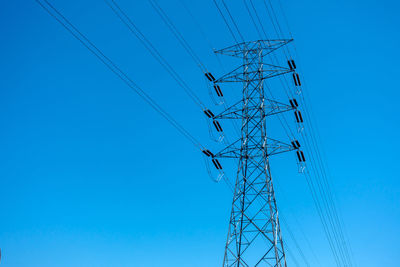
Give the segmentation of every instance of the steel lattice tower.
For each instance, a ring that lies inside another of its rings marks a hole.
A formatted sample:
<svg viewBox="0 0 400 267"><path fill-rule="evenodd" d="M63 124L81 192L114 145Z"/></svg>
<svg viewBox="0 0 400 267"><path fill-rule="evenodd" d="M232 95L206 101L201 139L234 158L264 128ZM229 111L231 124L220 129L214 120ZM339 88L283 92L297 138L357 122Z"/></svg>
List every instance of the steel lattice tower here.
<svg viewBox="0 0 400 267"><path fill-rule="evenodd" d="M288 68L265 63L264 60L268 54L285 45L292 40L261 40L257 41L241 43L215 52L243 59L242 65L220 78L215 80L215 84L229 82L238 82L243 84L242 99L214 117L214 121L222 119L234 119L241 120L241 137L214 156L214 158L237 158L239 163L237 171L229 228L224 257L223 266L286 266L285 252L281 234L279 219L269 161L272 155L296 149L291 145L269 138L267 132L267 118L282 112L294 110L295 107L266 98L264 91L264 80L292 72L294 68Z"/></svg>

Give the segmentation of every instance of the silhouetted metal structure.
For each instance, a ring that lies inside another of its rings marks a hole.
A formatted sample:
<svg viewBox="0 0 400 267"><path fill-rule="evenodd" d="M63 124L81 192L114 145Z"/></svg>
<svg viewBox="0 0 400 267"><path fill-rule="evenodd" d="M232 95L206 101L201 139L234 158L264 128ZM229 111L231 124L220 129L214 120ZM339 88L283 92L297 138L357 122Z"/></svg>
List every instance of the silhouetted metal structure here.
<svg viewBox="0 0 400 267"><path fill-rule="evenodd" d="M270 169L269 160L272 155L297 149L296 143L289 144L269 138L267 132L267 118L283 112L298 110L294 103L286 104L267 98L264 92L264 81L283 74L294 73L294 66L284 67L275 65L264 62L267 55L292 41L288 40L262 40L237 44L215 52L221 54L240 58L243 62L241 66L213 81L216 85L229 82L243 83L242 99L213 117L214 121L225 119L234 119L241 120L241 137L218 153L214 154L213 159L222 158L237 158L239 163L235 185L231 214L223 264L224 267L231 266L286 266L285 252L281 234L279 219L274 190Z"/></svg>

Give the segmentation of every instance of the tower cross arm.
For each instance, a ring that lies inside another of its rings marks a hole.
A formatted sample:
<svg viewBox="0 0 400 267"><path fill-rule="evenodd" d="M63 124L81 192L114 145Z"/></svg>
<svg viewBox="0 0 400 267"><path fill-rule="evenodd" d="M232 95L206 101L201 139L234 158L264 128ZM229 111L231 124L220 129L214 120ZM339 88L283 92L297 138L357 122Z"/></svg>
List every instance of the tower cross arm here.
<svg viewBox="0 0 400 267"><path fill-rule="evenodd" d="M250 111L252 110L256 111L261 108L264 108L265 110L264 116L266 117L293 110L297 109L296 108L284 103L279 102L275 100L270 99L266 99L266 102L265 107L260 107L255 105L247 107L243 107L242 105L242 101L240 101L234 104L219 114L218 114L213 118L218 119L243 119L243 112L244 108L246 108Z"/></svg>
<svg viewBox="0 0 400 267"><path fill-rule="evenodd" d="M280 66L269 64L263 63L263 69L259 69L246 72L247 77L243 77L243 72L242 70L245 65L241 65L232 71L226 74L219 78L215 81L216 83L229 82L252 82L262 80L293 72L295 70Z"/></svg>
<svg viewBox="0 0 400 267"><path fill-rule="evenodd" d="M236 141L214 155L215 158L239 158L243 157L251 158L262 157L263 155L270 156L292 151L296 149L290 144L285 143L275 139L270 138L266 138L263 144L259 144L255 143L247 145L248 154L243 155L242 150L241 138Z"/></svg>
<svg viewBox="0 0 400 267"><path fill-rule="evenodd" d="M249 53L254 53L260 51L260 44L263 51L263 56L268 54L293 41L293 39L274 39L270 40L261 40L248 42L244 42L233 45L220 50L215 51L215 53L222 54L234 57L242 58Z"/></svg>

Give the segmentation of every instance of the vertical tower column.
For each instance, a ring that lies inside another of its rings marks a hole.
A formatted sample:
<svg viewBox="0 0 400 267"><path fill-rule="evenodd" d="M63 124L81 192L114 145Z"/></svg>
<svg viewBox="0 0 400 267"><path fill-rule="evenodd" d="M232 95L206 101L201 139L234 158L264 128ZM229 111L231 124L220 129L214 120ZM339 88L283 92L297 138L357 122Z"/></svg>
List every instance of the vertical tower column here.
<svg viewBox="0 0 400 267"><path fill-rule="evenodd" d="M265 99L263 82L269 74L278 72L285 73L290 72L282 68L264 70L263 57L272 50L271 46L266 47L266 40L240 44L237 50L229 50L237 56L241 56L243 60L241 76L236 68L236 73L229 73L217 81L224 82L228 79L234 79L243 83L241 107L229 107L226 112L216 117L222 119L233 115L232 110L235 109L235 115L241 119L241 137L236 151L230 146L231 151L223 151L215 156L220 156L232 154L237 155L239 159L227 239L223 263L223 267L234 266L286 266L285 254L281 235L276 202L270 170L268 148L270 144L267 135L267 126L266 119L269 112L266 107L266 100L269 105L269 99ZM240 109L241 114L237 113Z"/></svg>

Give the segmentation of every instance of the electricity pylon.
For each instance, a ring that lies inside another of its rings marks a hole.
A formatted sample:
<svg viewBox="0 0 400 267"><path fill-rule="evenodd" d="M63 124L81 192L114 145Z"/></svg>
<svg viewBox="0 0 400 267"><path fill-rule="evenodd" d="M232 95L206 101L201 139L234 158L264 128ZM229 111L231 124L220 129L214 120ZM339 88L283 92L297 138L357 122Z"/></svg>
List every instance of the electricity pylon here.
<svg viewBox="0 0 400 267"><path fill-rule="evenodd" d="M223 267L234 266L286 266L285 252L281 234L279 219L269 161L271 156L280 153L297 149L296 143L289 144L270 138L267 133L267 117L296 109L296 105L283 103L267 98L264 92L264 80L289 73L294 73L294 67L289 63L290 68L264 63L266 56L293 40L279 39L281 40L262 40L237 44L215 52L239 58L243 61L241 66L214 81L215 85L228 82L238 82L243 84L242 99L212 118L216 121L226 119L241 120L241 137L236 141L211 157L215 158L237 158L239 163L237 171L230 221L223 263ZM216 168L222 167L217 160L217 162Z"/></svg>

